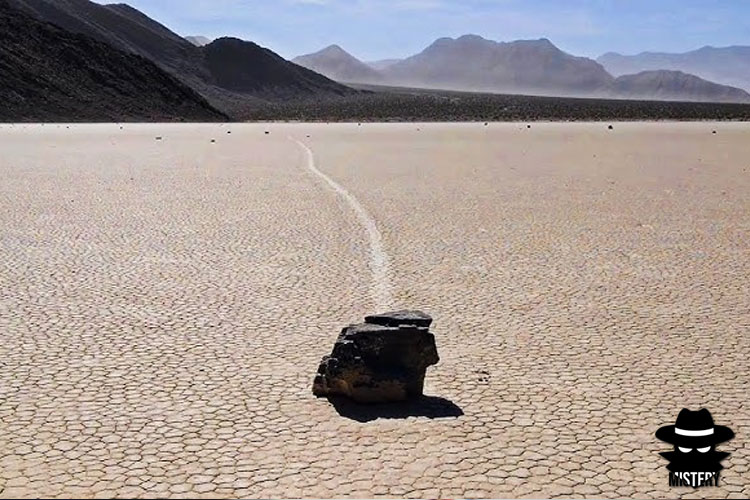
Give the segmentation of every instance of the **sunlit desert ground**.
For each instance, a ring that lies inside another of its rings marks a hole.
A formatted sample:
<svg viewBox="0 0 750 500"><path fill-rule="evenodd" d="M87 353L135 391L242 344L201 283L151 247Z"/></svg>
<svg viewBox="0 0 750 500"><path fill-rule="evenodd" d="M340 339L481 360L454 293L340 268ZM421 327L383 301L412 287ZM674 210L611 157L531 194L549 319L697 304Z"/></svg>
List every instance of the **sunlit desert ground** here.
<svg viewBox="0 0 750 500"><path fill-rule="evenodd" d="M353 124L151 125L0 125L0 497L556 497L750 497L750 125L746 123L614 123L612 131L600 123L472 124ZM377 410L362 410L366 418L353 418L311 394L311 383L321 357L329 352L341 328L385 307L421 309L432 314L441 362L427 371L426 393L460 406L463 416L429 407L406 418L380 418ZM729 452L719 489L669 489L663 452L671 448L653 437L657 427L673 423L681 408L709 408L717 424L728 425L738 436L718 449ZM373 237L352 199L374 223L389 267L373 273Z"/></svg>

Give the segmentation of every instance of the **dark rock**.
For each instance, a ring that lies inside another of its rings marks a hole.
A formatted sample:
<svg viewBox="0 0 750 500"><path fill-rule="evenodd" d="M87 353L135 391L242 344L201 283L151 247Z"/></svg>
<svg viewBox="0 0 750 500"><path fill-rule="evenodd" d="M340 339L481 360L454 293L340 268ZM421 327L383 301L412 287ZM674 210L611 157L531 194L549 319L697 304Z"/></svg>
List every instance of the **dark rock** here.
<svg viewBox="0 0 750 500"><path fill-rule="evenodd" d="M211 139L210 141L211 143L215 143L217 141L215 139Z"/></svg>
<svg viewBox="0 0 750 500"><path fill-rule="evenodd" d="M271 133L269 131L265 131L265 135L269 135Z"/></svg>
<svg viewBox="0 0 750 500"><path fill-rule="evenodd" d="M527 129L531 129L532 128L531 125L527 125Z"/></svg>
<svg viewBox="0 0 750 500"><path fill-rule="evenodd" d="M160 141L162 140L162 137L161 136L157 136L155 139L155 140Z"/></svg>
<svg viewBox="0 0 750 500"><path fill-rule="evenodd" d="M398 312L367 316L366 323L349 326L343 329L335 344L331 355L323 357L313 384L313 393L319 397L345 396L362 403L373 403L402 401L422 395L427 366L436 364L439 360L434 335L428 330L432 320L428 315L418 311L400 311Z"/></svg>
<svg viewBox="0 0 750 500"><path fill-rule="evenodd" d="M609 125L608 128L609 130L613 130L613 126L611 125Z"/></svg>

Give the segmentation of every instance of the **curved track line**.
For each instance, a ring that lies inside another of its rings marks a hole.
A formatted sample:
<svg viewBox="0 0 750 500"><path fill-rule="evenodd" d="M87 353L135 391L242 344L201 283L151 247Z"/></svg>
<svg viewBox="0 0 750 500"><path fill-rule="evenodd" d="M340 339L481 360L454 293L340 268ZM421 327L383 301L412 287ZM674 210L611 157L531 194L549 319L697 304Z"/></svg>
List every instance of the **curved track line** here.
<svg viewBox="0 0 750 500"><path fill-rule="evenodd" d="M371 291L372 299L378 312L385 312L390 308L393 302L391 292L389 273L389 258L384 248L382 236L378 229L375 221L357 199L344 188L315 167L314 153L305 143L291 137L289 138L296 143L307 153L307 168L316 176L324 181L339 195L344 199L355 213L368 235L370 251L370 266L373 281Z"/></svg>

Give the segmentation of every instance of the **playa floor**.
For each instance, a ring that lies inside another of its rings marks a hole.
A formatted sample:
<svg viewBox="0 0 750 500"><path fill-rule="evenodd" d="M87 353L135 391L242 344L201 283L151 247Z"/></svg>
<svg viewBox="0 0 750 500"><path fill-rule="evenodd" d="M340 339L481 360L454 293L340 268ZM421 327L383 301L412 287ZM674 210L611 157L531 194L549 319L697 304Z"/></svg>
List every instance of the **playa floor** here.
<svg viewBox="0 0 750 500"><path fill-rule="evenodd" d="M351 124L99 125L0 125L0 497L537 497L750 497L750 369L750 126L746 123L613 123L601 123L462 124ZM427 371L426 401L395 412L379 408L339 409L311 394L312 376L343 326L385 309L418 308L432 315L441 362ZM653 437L658 427L672 423L682 408L709 408L717 424L730 426L738 437L718 448L729 453L719 488L669 488L666 461L657 453L671 448Z"/></svg>

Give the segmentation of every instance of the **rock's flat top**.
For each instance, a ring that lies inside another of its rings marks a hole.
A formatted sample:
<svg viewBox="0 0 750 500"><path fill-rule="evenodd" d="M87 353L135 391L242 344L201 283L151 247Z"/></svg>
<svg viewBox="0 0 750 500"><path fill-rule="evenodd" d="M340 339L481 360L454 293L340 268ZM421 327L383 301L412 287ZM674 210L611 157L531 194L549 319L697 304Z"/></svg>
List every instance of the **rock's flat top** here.
<svg viewBox="0 0 750 500"><path fill-rule="evenodd" d="M350 325L342 329L341 335L345 337L349 337L361 334L398 334L401 332L407 332L411 330L424 331L428 328L418 326L411 324L390 326L368 323L359 323Z"/></svg>
<svg viewBox="0 0 750 500"><path fill-rule="evenodd" d="M389 326L367 323L360 323L358 324L353 324L346 327L342 330L342 335L348 336L349 335L354 335L360 333L370 333L391 332L395 333L399 331L399 328L396 326Z"/></svg>
<svg viewBox="0 0 750 500"><path fill-rule="evenodd" d="M395 327L402 325L412 325L420 327L429 327L433 320L429 315L421 311L403 310L379 314L371 315L365 317L365 323Z"/></svg>
<svg viewBox="0 0 750 500"><path fill-rule="evenodd" d="M750 435L747 230L750 225L750 126L746 123L615 123L613 132L603 123L465 124L383 124L125 125L0 126L0 497L237 498L602 498L749 497ZM465 411L460 418L354 421L309 393L310 378L344 323L374 310L365 233L355 215L305 171L304 158L286 138L306 136L319 168L355 196L378 224L389 259L394 308L419 307L432 314L441 361L428 369L425 395L445 398ZM669 489L656 428L674 422L680 409L705 407L739 436L718 450L731 452L718 489Z"/></svg>

